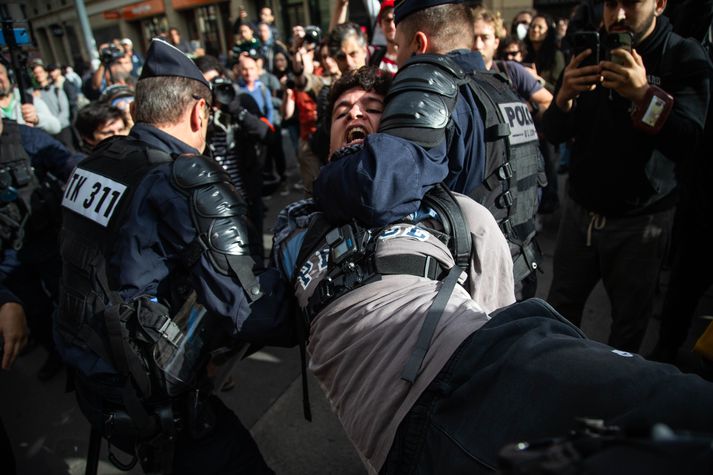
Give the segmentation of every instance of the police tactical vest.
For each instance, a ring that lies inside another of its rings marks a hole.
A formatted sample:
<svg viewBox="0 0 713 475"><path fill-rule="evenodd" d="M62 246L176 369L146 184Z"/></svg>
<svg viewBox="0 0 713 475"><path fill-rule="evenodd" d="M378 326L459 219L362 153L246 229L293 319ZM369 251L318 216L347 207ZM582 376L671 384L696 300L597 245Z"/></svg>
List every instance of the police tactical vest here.
<svg viewBox="0 0 713 475"><path fill-rule="evenodd" d="M30 216L31 194L37 186L37 180L32 169L31 161L22 144L19 126L15 121L4 119L3 124L3 132L0 138L0 251L7 248L18 250L22 247L25 234L25 226Z"/></svg>
<svg viewBox="0 0 713 475"><path fill-rule="evenodd" d="M537 134L532 117L526 105L509 86L507 78L501 74L488 72L475 72L468 76L465 86L471 90L478 104L485 128L486 154L485 181L469 194L472 198L490 210L498 222L509 243L514 264L513 269L515 281L519 281L538 268L539 253L533 242L536 232L534 220L539 205L538 188L546 185L543 159L540 152Z"/></svg>
<svg viewBox="0 0 713 475"><path fill-rule="evenodd" d="M166 371L156 367L155 354L146 356L147 352L164 343L178 347L189 335L176 325L177 318L193 311L186 304L194 294L189 279L189 270L205 255L217 272L237 277L249 300L255 301L263 295L253 272L255 264L248 225L245 221L245 203L236 192L224 170L212 160L200 156L180 155L174 161L168 153L148 148L145 144L130 137L122 137L103 142L93 155L79 165L68 182L63 201L64 226L61 234L60 250L63 262L62 287L58 330L66 343L91 351L112 365L119 373L132 378L142 397L160 394L177 395L188 388L190 381L183 377L180 382L169 380ZM114 248L119 227L125 222L127 211L139 183L152 168L171 161L171 182L189 201L190 216L198 235L182 252L171 274L170 295L164 295L170 309L148 296L141 296L129 302L122 302L114 276L107 274L107 259Z"/></svg>
<svg viewBox="0 0 713 475"><path fill-rule="evenodd" d="M515 282L520 281L538 267L539 254L533 242L535 231L534 219L538 205L538 187L546 184L543 159L539 150L538 139L533 120L526 105L510 88L507 78L497 73L476 71L466 74L454 60L445 55L424 54L412 57L399 71L386 98L386 105L379 130L396 135L428 148L436 145L445 139L450 145L454 131L454 123L451 116L460 94L464 98L473 97L484 125L485 141L485 178L482 184L474 190L454 190L467 194L492 212L509 242L514 263Z"/></svg>
<svg viewBox="0 0 713 475"><path fill-rule="evenodd" d="M68 180L63 199L63 226L60 236L60 251L63 265L58 320L58 331L65 342L95 353L118 370L103 316L105 311L110 305L119 303L119 296L112 290L117 288L113 276L107 274L107 257L114 246L120 225L124 222L128 207L139 183L152 168L172 160L168 154L146 148L145 144L131 138L119 137L102 142L90 157L81 162Z"/></svg>

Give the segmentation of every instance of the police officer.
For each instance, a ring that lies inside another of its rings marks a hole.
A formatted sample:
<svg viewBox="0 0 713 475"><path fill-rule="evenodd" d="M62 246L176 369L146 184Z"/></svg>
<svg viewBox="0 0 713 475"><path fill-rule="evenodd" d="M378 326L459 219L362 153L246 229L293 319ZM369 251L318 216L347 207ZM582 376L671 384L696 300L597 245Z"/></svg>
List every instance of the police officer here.
<svg viewBox="0 0 713 475"><path fill-rule="evenodd" d="M31 328L34 341L39 343L48 351L48 356L38 372L38 378L43 381L51 378L62 369L61 359L55 350L51 328L51 317L57 302L60 268L58 242L60 214L61 187L78 161L61 143L39 128L17 123L12 120L0 119L0 282L16 295L23 304Z"/></svg>
<svg viewBox="0 0 713 475"><path fill-rule="evenodd" d="M511 244L515 267L515 279L518 283L537 267L537 253L533 244L537 186L545 181L537 175L541 162L539 152L531 147L536 135L531 122L522 121L523 137L530 137L520 145L529 149L522 153L503 152L498 156L522 156L523 169L512 174L508 164L499 164L487 155L486 140L500 140L502 146L508 139L506 133L485 127L479 109L479 98L469 84L462 87L475 72L485 70L481 54L472 51L474 33L472 11L459 0L413 0L397 3L395 12L398 73L388 96L379 134L363 137L365 145L348 160L333 161L322 169L315 183L315 200L331 222L344 222L355 218L369 226L377 226L392 222L416 210L425 192L434 185L443 182L452 190L475 198L495 214ZM491 204L502 199L500 216Z"/></svg>
<svg viewBox="0 0 713 475"><path fill-rule="evenodd" d="M212 98L210 85L192 61L183 53L162 39L153 39L131 105L135 124L129 136L108 138L75 170L64 193L62 241L63 287L56 333L65 361L74 368L78 402L95 430L112 441L112 445L136 456L145 470L172 473L271 473L252 438L234 414L211 393L205 372L210 349L235 343L238 338L259 343L275 343L271 305L278 305L283 298L271 288L269 272L255 277L256 264L251 256L251 240L255 238L245 217L245 205L219 164L200 155L204 148Z"/></svg>

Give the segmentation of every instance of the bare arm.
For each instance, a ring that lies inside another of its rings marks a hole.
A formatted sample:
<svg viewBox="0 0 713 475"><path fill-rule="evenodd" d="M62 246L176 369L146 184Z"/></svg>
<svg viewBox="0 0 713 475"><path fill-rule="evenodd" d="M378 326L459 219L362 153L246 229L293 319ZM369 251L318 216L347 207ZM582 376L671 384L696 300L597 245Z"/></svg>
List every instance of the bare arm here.
<svg viewBox="0 0 713 475"><path fill-rule="evenodd" d="M332 13L329 25L328 32L331 32L338 24L345 23L347 19L349 0L336 0Z"/></svg>
<svg viewBox="0 0 713 475"><path fill-rule="evenodd" d="M19 303L13 302L8 302L0 306L0 336L4 343L4 348L2 358L2 369L9 369L12 365L21 349L26 345L28 333L25 314L23 308Z"/></svg>
<svg viewBox="0 0 713 475"><path fill-rule="evenodd" d="M553 95L544 87L533 93L530 97L530 101L538 106L538 119L541 118L545 111L550 105L553 99Z"/></svg>

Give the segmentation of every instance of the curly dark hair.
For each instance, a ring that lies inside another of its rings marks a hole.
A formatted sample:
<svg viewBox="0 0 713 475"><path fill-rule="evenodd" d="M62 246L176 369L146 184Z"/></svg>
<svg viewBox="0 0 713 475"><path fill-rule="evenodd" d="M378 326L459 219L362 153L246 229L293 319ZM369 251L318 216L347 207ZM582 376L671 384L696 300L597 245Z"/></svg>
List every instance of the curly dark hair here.
<svg viewBox="0 0 713 475"><path fill-rule="evenodd" d="M542 18L546 22L548 29L544 40L539 52L535 52L529 33L524 40L528 53L523 55L525 63L535 63L538 71L542 71L549 70L554 63L556 51L559 49L557 44L556 31L556 25L550 16L545 14L537 14L532 17L533 24L536 18Z"/></svg>
<svg viewBox="0 0 713 475"><path fill-rule="evenodd" d="M364 66L357 70L348 72L344 74L331 86L328 98L328 109L329 119L327 123L331 123L331 113L338 98L347 91L354 88L359 88L369 92L373 91L378 94L385 96L391 86L392 80L391 74L374 66Z"/></svg>

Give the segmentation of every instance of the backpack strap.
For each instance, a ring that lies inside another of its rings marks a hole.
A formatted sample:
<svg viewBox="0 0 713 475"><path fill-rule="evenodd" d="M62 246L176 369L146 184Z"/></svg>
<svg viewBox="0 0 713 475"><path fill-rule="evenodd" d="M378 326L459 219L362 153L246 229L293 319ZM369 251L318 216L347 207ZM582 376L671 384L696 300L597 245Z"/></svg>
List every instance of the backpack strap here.
<svg viewBox="0 0 713 475"><path fill-rule="evenodd" d="M467 272L470 265L472 246L472 242L469 229L466 222L461 209L451 191L443 184L439 184L429 190L422 201L423 204L432 208L436 211L444 227L444 233L449 236L448 247L458 267Z"/></svg>
<svg viewBox="0 0 713 475"><path fill-rule="evenodd" d="M424 359L430 346L433 335L457 282L462 270L458 265L454 265L449 271L435 297L422 324L414 349L403 369L401 379L412 384L414 383Z"/></svg>

